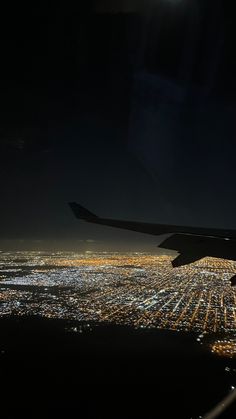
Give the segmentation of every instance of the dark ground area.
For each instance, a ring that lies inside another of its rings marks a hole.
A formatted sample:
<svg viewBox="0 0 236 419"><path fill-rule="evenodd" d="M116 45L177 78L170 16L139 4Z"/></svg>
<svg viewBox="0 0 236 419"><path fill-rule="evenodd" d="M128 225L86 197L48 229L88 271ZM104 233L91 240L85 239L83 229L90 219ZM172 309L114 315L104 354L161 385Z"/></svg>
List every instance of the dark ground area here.
<svg viewBox="0 0 236 419"><path fill-rule="evenodd" d="M164 331L136 330L115 326L99 326L81 333L67 332L66 328L77 325L62 321L33 318L5 318L0 320L1 336L1 419L31 418L82 418L90 419L107 418L146 418L173 418L190 419L204 414L227 394L234 378L225 372L225 366L231 365L233 361L213 356L202 346L198 345L191 335ZM232 406L221 418L235 418L235 406Z"/></svg>

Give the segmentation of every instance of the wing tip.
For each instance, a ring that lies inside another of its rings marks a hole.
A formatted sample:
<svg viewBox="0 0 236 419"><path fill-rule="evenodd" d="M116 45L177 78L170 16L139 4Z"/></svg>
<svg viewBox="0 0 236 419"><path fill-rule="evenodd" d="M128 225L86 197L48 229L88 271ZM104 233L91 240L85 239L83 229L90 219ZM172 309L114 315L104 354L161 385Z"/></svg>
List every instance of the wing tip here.
<svg viewBox="0 0 236 419"><path fill-rule="evenodd" d="M88 221L93 220L98 218L97 216L81 205L76 202L69 202L68 204L74 214L76 218L86 220Z"/></svg>

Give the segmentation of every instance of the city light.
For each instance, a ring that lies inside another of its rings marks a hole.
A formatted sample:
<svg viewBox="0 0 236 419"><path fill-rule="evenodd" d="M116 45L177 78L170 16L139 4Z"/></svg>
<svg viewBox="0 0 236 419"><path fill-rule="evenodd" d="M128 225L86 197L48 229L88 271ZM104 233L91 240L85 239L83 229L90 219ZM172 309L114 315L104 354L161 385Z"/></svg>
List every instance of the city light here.
<svg viewBox="0 0 236 419"><path fill-rule="evenodd" d="M236 328L236 296L235 289L230 286L230 278L236 273L236 263L220 259L206 258L193 264L173 269L170 256L156 256L140 253L121 254L117 253L87 253L83 255L59 252L52 254L43 254L39 252L21 252L17 253L1 253L0 286L0 297L1 303L0 316L15 315L19 316L38 315L49 318L59 318L98 323L105 322L130 326L134 327L166 329L178 331L191 331L199 333L233 333ZM227 346L218 345L211 348L215 353L226 352L233 349Z"/></svg>
<svg viewBox="0 0 236 419"><path fill-rule="evenodd" d="M212 345L211 350L214 353L218 355L231 358L236 357L236 338L235 340L231 339L227 340L222 340L224 341L219 340Z"/></svg>

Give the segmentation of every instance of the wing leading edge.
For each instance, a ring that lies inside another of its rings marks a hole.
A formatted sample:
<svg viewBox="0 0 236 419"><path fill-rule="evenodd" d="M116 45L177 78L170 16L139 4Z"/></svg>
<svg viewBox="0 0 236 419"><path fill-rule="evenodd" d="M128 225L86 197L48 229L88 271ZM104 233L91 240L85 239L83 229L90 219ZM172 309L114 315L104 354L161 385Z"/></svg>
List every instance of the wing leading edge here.
<svg viewBox="0 0 236 419"><path fill-rule="evenodd" d="M172 236L164 240L158 247L174 250L181 254L172 262L174 267L184 265L195 261L207 256L236 260L236 230L230 230L194 227L180 226L161 224L154 224L130 221L100 218L80 205L74 202L68 204L77 218L92 223L103 225L154 235L158 235L171 234Z"/></svg>

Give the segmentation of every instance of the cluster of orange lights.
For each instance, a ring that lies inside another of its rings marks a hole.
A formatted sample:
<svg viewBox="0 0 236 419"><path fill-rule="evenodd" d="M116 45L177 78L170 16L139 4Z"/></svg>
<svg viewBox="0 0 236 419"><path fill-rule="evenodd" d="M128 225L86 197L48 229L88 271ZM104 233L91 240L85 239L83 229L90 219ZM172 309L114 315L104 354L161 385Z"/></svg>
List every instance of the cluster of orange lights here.
<svg viewBox="0 0 236 419"><path fill-rule="evenodd" d="M218 340L211 346L211 350L214 354L222 356L231 358L236 357L236 341L234 340L230 340L222 341Z"/></svg>
<svg viewBox="0 0 236 419"><path fill-rule="evenodd" d="M102 257L91 257L73 258L75 259L67 258L69 259L63 258L58 258L53 262L51 258L45 259L45 263L50 265L55 264L55 266L66 267L71 267L76 266L74 267L87 266L111 266L132 265L136 265L139 263L143 265L149 265L156 264L158 258L158 261L168 262L170 263L172 258L171 256L163 255L158 256L152 255L147 255L127 256L118 254L116 257L106 257L106 254Z"/></svg>

